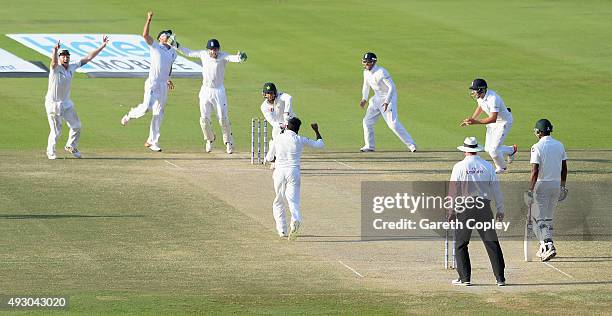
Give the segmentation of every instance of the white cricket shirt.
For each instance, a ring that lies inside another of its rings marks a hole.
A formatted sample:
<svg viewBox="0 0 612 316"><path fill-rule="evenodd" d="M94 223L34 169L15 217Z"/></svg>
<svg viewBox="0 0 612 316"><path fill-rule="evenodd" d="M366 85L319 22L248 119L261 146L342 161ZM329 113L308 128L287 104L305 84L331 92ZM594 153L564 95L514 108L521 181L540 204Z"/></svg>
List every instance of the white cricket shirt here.
<svg viewBox="0 0 612 316"><path fill-rule="evenodd" d="M292 111L292 96L286 93L279 92L272 105L266 100L264 100L261 106L261 111L265 118L270 124L274 126L278 126L281 124L286 124L288 119L294 115ZM285 113L289 113L286 116Z"/></svg>
<svg viewBox="0 0 612 316"><path fill-rule="evenodd" d="M503 212L503 197L495 171L491 164L477 155L466 156L462 161L455 164L453 168L450 180L451 184L449 191L449 196L465 196L482 197L489 200L495 200L497 212Z"/></svg>
<svg viewBox="0 0 612 316"><path fill-rule="evenodd" d="M71 83L75 70L81 66L81 60L75 62L69 63L68 68L64 68L61 64L56 65L56 67L49 72L48 90L45 97L46 101L57 102L69 101L70 97ZM72 107L72 102L66 102L62 105L66 108Z"/></svg>
<svg viewBox="0 0 612 316"><path fill-rule="evenodd" d="M512 115L508 110L502 98L492 90L488 90L483 98L478 98L477 102L480 107L487 115L491 116L492 113L497 112L498 114L497 118L496 123L512 123L513 119Z"/></svg>
<svg viewBox="0 0 612 316"><path fill-rule="evenodd" d="M216 59L210 57L207 50L192 50L180 46L179 51L186 56L194 58L199 57L202 63L202 86L210 88L224 88L224 79L225 67L228 62L233 62L237 63L241 62L239 54L231 55L225 52L219 51Z"/></svg>
<svg viewBox="0 0 612 316"><path fill-rule="evenodd" d="M298 135L294 132L287 129L274 140L271 151L276 154L275 168L300 168L301 156L304 146L321 149L324 148L324 143L322 139L314 140Z"/></svg>
<svg viewBox="0 0 612 316"><path fill-rule="evenodd" d="M539 164L538 181L554 181L561 182L561 177L562 161L567 160L567 156L563 144L550 136L544 136L535 144L531 147L531 154L530 163L535 164Z"/></svg>
<svg viewBox="0 0 612 316"><path fill-rule="evenodd" d="M389 103L394 100L397 96L397 91L394 83L390 75L386 69L377 65L376 65L370 70L364 69L363 76L364 74L364 79L362 91L362 99L367 100L369 93L369 88L374 89L375 97L384 99L384 102Z"/></svg>
<svg viewBox="0 0 612 316"><path fill-rule="evenodd" d="M170 73L174 62L177 56L176 50L172 47L167 48L166 46L154 41L152 45L149 46L150 52L151 62L148 79L147 80L151 87L166 86L167 82L170 78Z"/></svg>

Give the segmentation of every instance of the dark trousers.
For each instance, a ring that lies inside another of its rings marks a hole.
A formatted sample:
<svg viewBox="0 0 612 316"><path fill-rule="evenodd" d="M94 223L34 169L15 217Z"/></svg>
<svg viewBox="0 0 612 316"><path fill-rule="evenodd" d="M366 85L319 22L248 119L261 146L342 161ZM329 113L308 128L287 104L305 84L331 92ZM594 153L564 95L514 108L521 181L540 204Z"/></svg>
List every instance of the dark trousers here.
<svg viewBox="0 0 612 316"><path fill-rule="evenodd" d="M468 246L473 231L465 226L468 219L474 219L478 222L491 222L493 216L489 201L486 202L484 208L478 209L468 209L461 213L456 214L458 221L463 223L463 228L455 230L455 235L456 267L460 279L465 282L471 280L471 267ZM495 229L490 229L486 231L478 228L478 232L483 242L489 257L495 277L497 281L505 281L504 272L505 264L500 244Z"/></svg>

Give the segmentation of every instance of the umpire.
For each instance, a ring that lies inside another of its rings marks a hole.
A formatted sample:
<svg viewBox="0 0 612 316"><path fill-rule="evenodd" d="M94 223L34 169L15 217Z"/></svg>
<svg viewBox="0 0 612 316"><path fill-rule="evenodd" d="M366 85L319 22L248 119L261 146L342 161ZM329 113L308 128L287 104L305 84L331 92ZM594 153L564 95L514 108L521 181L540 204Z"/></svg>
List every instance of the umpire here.
<svg viewBox="0 0 612 316"><path fill-rule="evenodd" d="M455 217L458 224L455 230L455 248L457 265L458 279L452 281L452 285L471 286L471 266L468 247L472 232L473 223L493 222L493 213L491 207L491 198L495 199L496 211L495 220L502 221L504 216L503 205L503 200L495 170L490 163L479 157L477 153L484 150L478 143L475 137L467 137L463 145L456 148L464 153L465 158L454 165L449 186L449 195L457 200L471 198L475 199L477 203L469 203L457 204L448 219ZM495 229L477 229L487 251L498 286L506 286L504 274L505 265L502 251Z"/></svg>

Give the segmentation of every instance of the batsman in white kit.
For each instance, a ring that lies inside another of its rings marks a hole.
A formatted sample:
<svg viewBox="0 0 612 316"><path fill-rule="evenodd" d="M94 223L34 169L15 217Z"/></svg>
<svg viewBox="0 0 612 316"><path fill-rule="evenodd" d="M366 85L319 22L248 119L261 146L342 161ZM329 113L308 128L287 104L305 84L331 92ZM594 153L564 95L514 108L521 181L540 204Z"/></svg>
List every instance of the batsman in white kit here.
<svg viewBox="0 0 612 316"><path fill-rule="evenodd" d="M377 120L382 116L390 129L395 133L411 152L415 152L417 148L415 142L399 120L397 112L397 90L393 81L388 71L383 67L376 65L377 61L377 57L373 52L368 52L363 55L362 61L364 68L363 77L362 98L360 102L360 107L365 108L371 87L374 92L374 96L370 99L363 122L364 137L365 145L359 150L362 152L371 152L375 150L375 145L374 126Z"/></svg>
<svg viewBox="0 0 612 316"><path fill-rule="evenodd" d="M212 128L211 117L212 112L215 112L220 124L223 136L223 141L226 147L226 151L229 155L233 153L233 139L228 112L227 98L224 83L225 66L228 62L239 63L246 61L247 57L246 53L240 51L235 55L230 55L226 52L220 51L220 42L216 39L209 39L206 45L206 50L194 50L184 47L178 48L179 52L188 57L196 58L200 58L202 63L202 86L199 93L200 113L200 124L203 134L206 152L211 152L215 138L214 132Z"/></svg>
<svg viewBox="0 0 612 316"><path fill-rule="evenodd" d="M526 193L526 202L530 206L532 218L536 224L533 227L534 232L540 243L539 250L536 255L543 261L547 261L555 257L557 253L553 241L553 218L554 210L558 202L564 200L567 196L568 191L565 186L568 172L567 163L567 156L563 144L550 136L553 130L553 126L549 120L545 119L541 119L535 124L534 132L539 141L532 146L530 161L532 167L531 170L530 188Z"/></svg>
<svg viewBox="0 0 612 316"><path fill-rule="evenodd" d="M485 80L478 78L474 80L469 88L471 96L477 100L477 106L472 116L463 120L460 125L461 127L477 124L485 124L486 128L485 151L489 154L493 161L496 168L495 172L499 174L506 172L507 168L505 160L507 155L508 165L514 161L517 150L517 145L509 146L503 145L504 141L508 134L513 123L513 117L511 113L500 96L494 91L489 89ZM480 119L482 112L485 112L489 117Z"/></svg>
<svg viewBox="0 0 612 316"><path fill-rule="evenodd" d="M278 91L276 86L273 82L268 82L263 85L262 94L265 99L261 105L260 109L264 117L272 128L272 140L270 141L271 145L274 141L282 132L287 126L289 119L295 116L292 106L292 96L286 93ZM268 156L274 157L274 153L266 154ZM275 161L273 157L271 161Z"/></svg>
<svg viewBox="0 0 612 316"><path fill-rule="evenodd" d="M319 132L317 123L310 124L316 135L316 141L299 135L298 133L302 122L296 117L288 119L287 127L283 133L279 135L271 145L271 149L269 153L275 153L276 157L276 166L273 174L274 188L276 195L273 204L273 213L276 224L277 233L281 237L287 237L287 227L285 213L285 201L291 214L291 219L289 227L289 240L296 240L302 221L300 206L300 193L301 177L300 168L302 152L305 146L320 149L324 148L324 142ZM269 156L265 158L269 161L272 157Z"/></svg>
<svg viewBox="0 0 612 316"><path fill-rule="evenodd" d="M65 150L77 158L81 158L81 154L78 149L77 145L80 137L81 123L74 108L74 104L70 97L71 83L74 73L76 69L86 64L98 55L106 46L108 42L108 37L104 36L103 37L101 46L91 52L86 56L78 61L70 63L70 52L66 49L59 50L61 45L59 41L53 48L51 54L51 61L49 75L48 90L45 99L45 107L50 128L50 133L48 139L48 143L46 152L48 159L52 160L56 159L55 147L62 130L62 120L65 120L70 130Z"/></svg>
<svg viewBox="0 0 612 316"><path fill-rule="evenodd" d="M143 102L130 110L127 114L122 117L121 122L123 126L127 125L130 119L136 119L145 115L148 111L152 111L149 135L143 146L155 152L163 151L159 145L160 131L161 126L164 116L164 109L166 104L168 89L174 89L174 85L170 78L172 71L172 66L177 56L176 49L177 43L173 38L171 30L161 31L158 35L158 44L149 34L149 29L153 14L152 12L148 12L142 35L148 45L151 59L149 74L144 86L144 95Z"/></svg>

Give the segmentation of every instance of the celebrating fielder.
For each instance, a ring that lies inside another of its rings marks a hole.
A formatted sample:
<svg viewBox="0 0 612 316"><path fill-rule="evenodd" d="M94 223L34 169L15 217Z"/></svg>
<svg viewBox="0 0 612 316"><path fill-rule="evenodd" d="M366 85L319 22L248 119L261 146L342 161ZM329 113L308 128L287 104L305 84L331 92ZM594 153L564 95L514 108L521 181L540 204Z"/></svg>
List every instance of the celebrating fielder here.
<svg viewBox="0 0 612 316"><path fill-rule="evenodd" d="M240 63L246 61L247 57L246 53L240 51L235 55L230 55L226 52L220 51L220 42L216 39L210 39L206 45L206 50L191 50L185 47L180 47L179 52L186 56L194 58L199 57L202 63L202 86L199 93L200 111L200 124L203 134L206 152L211 152L215 138L211 122L211 114L213 110L215 111L221 127L223 135L223 141L226 147L226 152L231 155L233 151L233 139L228 112L227 99L224 84L224 79L225 67L228 62Z"/></svg>
<svg viewBox="0 0 612 316"><path fill-rule="evenodd" d="M509 146L504 146L503 143L508 134L513 122L513 117L511 113L500 96L492 90L489 90L485 79L475 79L469 88L471 91L471 96L477 100L477 106L472 116L463 120L460 126L466 126L476 124L486 124L486 130L485 151L487 151L492 159L496 167L495 172L499 174L506 172L507 166L503 159L508 155L508 164L512 163L515 158L517 150L517 145ZM479 118L483 111L489 116L480 120Z"/></svg>
<svg viewBox="0 0 612 316"><path fill-rule="evenodd" d="M302 122L298 118L294 117L288 120L286 129L271 145L271 149L269 153L275 153L276 157L276 167L273 174L274 188L276 195L273 204L273 213L276 224L277 233L281 237L287 237L287 229L285 215L285 200L287 203L291 216L289 236L289 240L296 240L302 220L300 208L300 181L301 176L300 172L301 156L304 146L320 149L324 147L324 142L319 132L317 123L310 124L316 135L316 141L299 135L298 134ZM269 156L265 159L270 160Z"/></svg>
<svg viewBox="0 0 612 316"><path fill-rule="evenodd" d="M144 146L155 152L161 152L162 150L159 146L159 141L161 124L164 116L164 109L166 104L168 89L174 89L174 85L170 78L172 71L172 66L177 56L175 48L170 45L170 39L172 34L172 30L162 31L158 34L158 44L149 34L149 28L153 13L149 12L144 26L143 37L149 47L151 59L151 64L148 78L145 83L144 90L144 97L143 102L129 111L121 120L121 125L126 126L130 119L136 119L145 115L147 111L152 111L152 116L149 136Z"/></svg>
<svg viewBox="0 0 612 316"><path fill-rule="evenodd" d="M295 116L292 110L292 96L286 93L278 91L274 83L268 82L263 85L262 94L265 99L261 105L260 109L264 117L272 128L272 137L271 144L281 133L286 127L289 119ZM274 156L273 152L270 156Z"/></svg>
<svg viewBox="0 0 612 316"><path fill-rule="evenodd" d="M52 160L56 159L55 147L62 130L62 119L65 120L70 130L65 150L72 154L75 158L81 158L81 154L77 147L80 136L81 123L74 108L74 104L70 97L71 83L75 70L80 67L86 64L98 55L106 46L108 42L108 37L104 36L103 37L101 46L89 53L88 55L76 62L70 63L70 53L67 49L63 49L57 53L61 46L59 41L53 48L51 54L51 60L48 85L48 90L45 99L45 107L50 128L50 133L48 139L48 143L46 152L48 159Z"/></svg>
<svg viewBox="0 0 612 316"><path fill-rule="evenodd" d="M370 99L363 122L364 136L365 145L359 150L362 152L371 152L375 150L374 125L381 115L388 126L400 139L408 148L412 152L416 152L416 145L410 135L399 120L397 112L397 90L393 81L388 71L383 67L376 65L377 61L377 57L373 52L368 52L363 55L362 61L364 68L363 77L362 98L360 102L360 108L364 108L368 98L370 87L374 92L374 96Z"/></svg>
<svg viewBox="0 0 612 316"><path fill-rule="evenodd" d="M567 195L567 190L565 186L568 171L567 166L567 156L563 144L557 140L553 139L550 135L554 128L548 119L541 119L535 125L534 132L539 141L532 146L530 163L532 163L530 188L527 193L528 199L528 203L532 205L532 216L535 220L534 232L540 242L540 247L537 255L543 261L548 261L556 256L556 249L553 244L552 236L553 224L552 226L554 209L558 201L562 201Z"/></svg>

